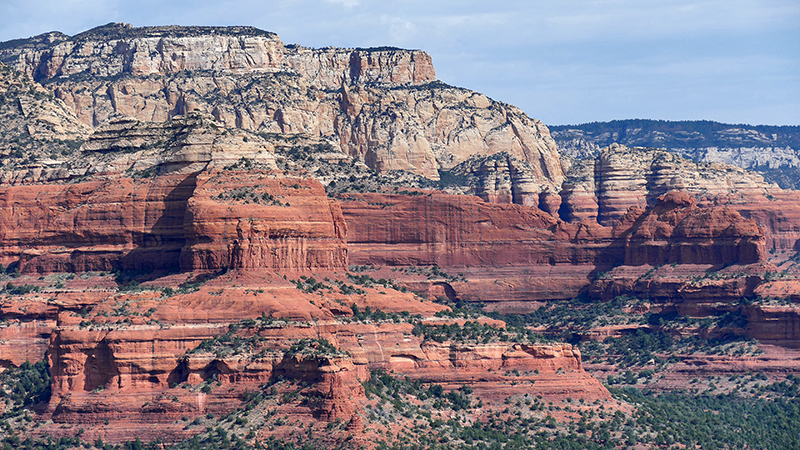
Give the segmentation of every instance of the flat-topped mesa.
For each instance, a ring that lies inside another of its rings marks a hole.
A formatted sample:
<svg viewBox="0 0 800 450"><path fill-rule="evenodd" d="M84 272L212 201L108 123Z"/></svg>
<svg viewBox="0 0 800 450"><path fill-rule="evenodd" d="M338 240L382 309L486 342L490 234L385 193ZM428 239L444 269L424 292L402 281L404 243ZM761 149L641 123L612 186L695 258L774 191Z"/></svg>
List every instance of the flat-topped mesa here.
<svg viewBox="0 0 800 450"><path fill-rule="evenodd" d="M316 87L322 89L336 89L346 85L376 83L406 85L418 85L436 81L436 76L431 57L426 52L419 50L409 50L391 47L365 48L350 49L329 47L316 49L287 44L283 60L287 66L307 79Z"/></svg>
<svg viewBox="0 0 800 450"><path fill-rule="evenodd" d="M262 133L304 134L323 139L335 148L381 172L401 170L438 180L440 170L448 170L471 158L506 152L531 166L522 186L515 186L515 202L535 202L540 192L556 192L564 177L557 148L546 126L518 109L469 90L438 83L430 56L422 51L385 47L365 49L311 48L285 44L273 33L245 27L155 27L135 28L122 24L109 24L69 38L57 32L0 44L0 61L42 83L85 124L97 128L121 116L158 123L193 112L210 113L222 126ZM487 195L502 198L502 189Z"/></svg>
<svg viewBox="0 0 800 450"><path fill-rule="evenodd" d="M434 81L436 77L430 56L421 51L395 48L353 49L339 49L335 48L311 49L293 45L285 46L276 34L251 27L195 27L167 26L135 28L128 24L115 24L111 23L71 37L58 33L49 33L24 40L7 42L0 51L0 58L17 70L31 76L39 82L81 74L97 77L168 75L184 71L209 71L234 73L291 71L298 73L320 89L337 89L344 84L369 83L419 84Z"/></svg>
<svg viewBox="0 0 800 450"><path fill-rule="evenodd" d="M76 154L70 156L51 169L0 171L0 265L17 264L21 273L77 272L132 268L203 270L208 269L268 267L275 270L339 269L348 267L344 241L346 227L340 211L317 180L278 173L272 144L248 131L224 129L208 117L195 113L162 123L142 122L131 119L114 121L98 129Z"/></svg>

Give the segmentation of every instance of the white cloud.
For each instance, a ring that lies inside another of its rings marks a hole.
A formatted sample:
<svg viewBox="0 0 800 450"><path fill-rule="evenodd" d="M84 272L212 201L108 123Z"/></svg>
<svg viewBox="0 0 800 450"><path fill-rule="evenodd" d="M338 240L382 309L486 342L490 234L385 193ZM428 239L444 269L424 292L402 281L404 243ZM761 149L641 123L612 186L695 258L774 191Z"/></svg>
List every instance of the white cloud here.
<svg viewBox="0 0 800 450"><path fill-rule="evenodd" d="M417 32L417 28L415 24L408 20L396 17L382 16L379 21L384 27L388 27L389 42L396 46L405 46L411 44L416 36Z"/></svg>
<svg viewBox="0 0 800 450"><path fill-rule="evenodd" d="M323 0L327 3L336 4L340 4L348 8L354 8L354 7L359 5L359 0Z"/></svg>

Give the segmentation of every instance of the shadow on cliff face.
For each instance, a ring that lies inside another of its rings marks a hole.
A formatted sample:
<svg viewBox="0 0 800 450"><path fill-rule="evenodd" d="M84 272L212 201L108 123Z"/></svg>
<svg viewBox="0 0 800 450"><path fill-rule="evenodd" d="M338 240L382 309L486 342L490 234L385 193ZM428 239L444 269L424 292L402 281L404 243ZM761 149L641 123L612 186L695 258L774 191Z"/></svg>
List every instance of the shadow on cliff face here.
<svg viewBox="0 0 800 450"><path fill-rule="evenodd" d="M190 372L188 364L188 360L185 356L178 361L178 363L176 366L169 374L167 380L168 385L171 386L177 385L187 381L189 376Z"/></svg>
<svg viewBox="0 0 800 450"><path fill-rule="evenodd" d="M180 253L186 241L185 219L188 201L192 196L196 187L196 178L200 172L194 172L185 178L171 190L163 200L164 208L162 214L148 231L133 236L133 242L138 246L119 260L118 267L123 270L134 271L143 274L156 271L180 272Z"/></svg>
<svg viewBox="0 0 800 450"><path fill-rule="evenodd" d="M85 391L93 391L99 388L104 388L114 377L118 377L120 373L117 367L113 353L107 342L103 339L87 356L87 360L84 367L84 377L85 375L84 388Z"/></svg>
<svg viewBox="0 0 800 450"><path fill-rule="evenodd" d="M221 360L215 358L199 371L194 372L202 381L215 380L222 376L229 376L235 372L228 364ZM189 359L183 356L178 362L175 368L168 374L167 382L169 386L174 386L188 381L192 371L189 367Z"/></svg>
<svg viewBox="0 0 800 450"><path fill-rule="evenodd" d="M455 302L459 300L457 293L450 283L445 282L441 281L431 283L431 288L429 292L431 294L437 298L439 293L443 293L446 298L451 302Z"/></svg>

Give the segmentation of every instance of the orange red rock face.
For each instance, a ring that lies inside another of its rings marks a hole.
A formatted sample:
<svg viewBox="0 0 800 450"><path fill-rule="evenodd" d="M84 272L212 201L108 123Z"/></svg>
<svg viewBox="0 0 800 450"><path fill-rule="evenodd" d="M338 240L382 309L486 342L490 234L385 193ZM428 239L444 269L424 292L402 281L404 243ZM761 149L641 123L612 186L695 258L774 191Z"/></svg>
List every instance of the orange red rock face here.
<svg viewBox="0 0 800 450"><path fill-rule="evenodd" d="M500 395L491 388L492 383L536 381L534 392L549 398L608 399L608 392L581 368L580 353L569 344L542 344L430 342L412 333L412 324L386 321L350 321L349 303L388 312L409 312L429 318L431 324L447 322L431 316L445 307L388 288L365 288L363 293L343 294L329 288L323 293L305 293L272 271L234 270L205 282L197 292L163 297L154 281L131 293L98 288L93 297L79 304L69 301L70 294L64 293L57 321L34 331L51 335L48 345L28 346L40 353L24 355L38 360L47 349L53 380L53 394L47 414L57 424L78 424L107 441L123 440L134 432L170 440L188 436L173 424L181 418L226 413L240 404L244 390L259 391L261 385L281 377L314 385L302 395L316 399L314 408L298 408L293 414L311 415L319 419L353 421L365 396L360 382L369 378L368 368L381 368L395 374L446 384L480 383L487 397ZM323 338L350 355L285 354L286 349L297 341ZM106 430L102 424L107 420L121 423L117 431ZM96 284L101 287L108 276L94 276ZM511 371L525 373L523 377L507 375ZM321 280L336 274L315 274ZM173 275L172 283L185 277ZM38 303L47 304L47 298L40 297ZM89 313L76 313L79 306ZM62 291L71 291L68 281ZM253 318L249 324L238 319Z"/></svg>
<svg viewBox="0 0 800 450"><path fill-rule="evenodd" d="M98 180L72 185L11 186L0 189L0 228L2 235L0 262L8 265L18 261L20 271L25 273L76 272L113 269L116 262L124 259L134 268L138 262L146 261L154 268L174 261L182 245L182 222L185 200L191 192L191 187L183 183L185 177L164 177L135 184L132 179Z"/></svg>
<svg viewBox="0 0 800 450"><path fill-rule="evenodd" d="M573 297L588 284L597 267L611 268L618 265L705 264L747 264L764 260L767 240L786 239L793 229L792 220L778 221L779 237L770 229L764 230L738 213L742 205L698 206L686 193L667 193L651 210L630 209L612 229L587 220L579 224L568 224L532 206L486 203L474 197L422 191L418 195L348 194L336 200L329 199L318 182L262 170L227 170L218 168L187 175L166 175L151 179L117 178L70 184L12 186L0 189L0 262L7 266L17 264L22 273L109 271L115 269L172 270L269 269L281 272L344 269L349 263L397 266L436 265L468 273L471 283L445 282L436 287L458 291L455 296L494 302L536 300Z"/></svg>
<svg viewBox="0 0 800 450"><path fill-rule="evenodd" d="M333 269L347 267L347 254L344 242L346 227L338 206L327 198L320 184L316 181L274 177L273 173L218 171L209 173L185 175L170 175L136 181L126 178L61 185L31 185L0 188L0 262L8 266L16 263L22 273L109 271L117 269L154 270L199 270L229 268L271 268L277 270Z"/></svg>
<svg viewBox="0 0 800 450"><path fill-rule="evenodd" d="M304 412L326 420L355 421L369 367L447 384L476 383L489 399L509 371L534 373L535 391L552 397L607 398L607 391L583 370L579 353L569 345L523 345L503 342L483 343L431 342L413 334L411 323L348 322L352 304L384 311L417 313L430 319L442 306L387 288L372 287L359 294L337 292L332 281L323 293L301 291L290 279L313 274L320 281L340 277L350 263L388 266L437 265L463 278L436 281L392 271L385 275L428 295L489 301L503 311L525 310L533 300L573 297L588 286L598 266L619 266L620 276L608 283L598 279L591 287L604 296L640 290L671 297L679 286L684 308L707 309L708 298L733 298L758 287L745 279L696 286L621 274L629 268L675 263L680 265L762 263L765 256L765 230L729 206L699 205L684 193L666 193L651 210L630 209L613 229L588 220L573 225L531 206L489 203L474 197L423 191L415 195L351 194L329 199L319 182L266 169L243 170L217 167L190 174L176 174L144 179L111 176L70 184L12 186L0 189L2 263L17 264L23 276L59 272L109 271L113 269L174 269L179 273L162 277L140 292L118 292L108 276L42 295L4 300L3 315L20 321L2 330L4 338L25 343L24 350L10 352L2 363L8 365L48 355L52 366L54 395L48 412L56 423L99 423L127 418L126 433L161 422L164 435L183 436L180 430L170 428L177 418L230 410L244 391L274 379L277 373L315 382L316 409ZM239 339L259 338L258 352L223 353L198 348L204 341L226 333L228 324L266 316L282 322L237 333ZM285 359L284 350L297 340L322 338L350 353L350 357ZM752 310L750 330L760 336L786 331L787 340L794 339L789 318L783 325L763 325L774 319L775 311ZM196 291L169 295L164 289L211 278Z"/></svg>
<svg viewBox="0 0 800 450"><path fill-rule="evenodd" d="M219 124L197 117L147 125L129 119L108 124L81 148L89 166L72 160L52 168L20 166L1 175L0 216L0 263L23 274L13 282L38 286L40 293L5 294L0 303L0 367L48 357L53 377L53 395L46 414L57 424L89 424L93 435L117 442L138 435L178 440L190 434L177 419L230 411L241 404L243 393L283 377L313 385L302 393L314 405L283 404L281 414L347 421L357 430L370 368L450 386L470 383L482 397L494 401L529 391L551 398L609 399L608 391L584 371L578 350L567 344L424 339L405 318L418 314L427 327L453 323L435 315L446 308L414 294L484 302L503 312L526 312L549 300L574 298L583 292L602 300L625 294L649 296L654 311L673 309L686 316L705 316L737 308L748 322L735 332L788 347L800 345L800 313L791 305L733 305L745 296L797 296L793 281L768 282L766 274L778 269L765 261L768 250L797 250L800 234L797 193L775 190L740 169L700 166L666 153L613 146L565 180L564 164L546 127L512 106L496 103L480 94L436 83L430 56L420 51L312 49L284 45L276 36L256 30L229 30L234 35L162 37L163 29L144 29L137 38L76 40L56 36L50 49L5 48L0 54L23 71L52 81L48 86L77 116L93 127L118 114L158 122L196 109L213 115ZM405 170L436 180L440 171L471 162L460 176L478 178L477 197L436 192L346 194L332 200L317 180L277 170L272 142L220 126L296 136L306 132L381 171ZM343 274L352 264L385 266L374 271L414 291L401 292L382 284L357 289ZM87 272L147 272L140 285L121 286L110 276ZM439 265L453 276L429 277L392 268ZM404 316L355 320L355 306ZM52 273L82 273L51 286ZM293 344L316 341L308 352L290 352ZM84 72L100 77L88 82L67 77ZM342 351L323 353L320 338ZM211 57L213 48L226 48L223 58ZM101 426L103 420L115 420L112 430ZM245 157L247 169L233 163Z"/></svg>
<svg viewBox="0 0 800 450"><path fill-rule="evenodd" d="M436 264L445 267L491 267L568 264L593 264L600 255L594 244L603 244L603 238L610 237L608 231L598 227L588 230L561 221L537 208L511 204L486 203L475 197L452 195L435 192L420 192L420 195L352 194L340 198L343 213L348 224L348 244L353 264L424 265ZM579 237L590 242L583 246L573 243Z"/></svg>
<svg viewBox="0 0 800 450"><path fill-rule="evenodd" d="M745 219L733 209L721 207L700 209L693 198L685 192L674 191L660 197L654 207L645 213L632 207L616 226L617 230L624 230L621 235L626 241L625 265L702 264L751 264L764 260L766 255L764 231L752 220Z"/></svg>
<svg viewBox="0 0 800 450"><path fill-rule="evenodd" d="M346 269L347 265L346 225L338 204L328 199L323 188L316 180L276 178L267 173L217 170L198 176L193 196L188 202L186 214L186 243L181 256L181 267L185 270L215 270L224 268L247 269L269 269L281 271Z"/></svg>
<svg viewBox="0 0 800 450"><path fill-rule="evenodd" d="M418 195L348 194L334 200L327 197L321 185L316 180L288 177L273 171L226 169L220 167L189 174L176 174L144 179L113 177L72 184L29 185L0 188L0 264L18 267L22 273L108 271L116 269L201 271L227 269L268 269L280 272L311 270L340 270L352 263L396 266L435 265L468 273L473 283L445 282L439 287L473 299L500 302L572 297L588 284L596 268L648 264L749 264L764 260L767 241L787 241L795 228L792 220L781 220L767 230L739 214L754 215L755 206L731 204L698 206L687 193L666 193L648 212L632 207L612 229L587 219L579 224L566 223L533 206L486 203L477 198L421 190ZM555 283L539 283L543 274Z"/></svg>

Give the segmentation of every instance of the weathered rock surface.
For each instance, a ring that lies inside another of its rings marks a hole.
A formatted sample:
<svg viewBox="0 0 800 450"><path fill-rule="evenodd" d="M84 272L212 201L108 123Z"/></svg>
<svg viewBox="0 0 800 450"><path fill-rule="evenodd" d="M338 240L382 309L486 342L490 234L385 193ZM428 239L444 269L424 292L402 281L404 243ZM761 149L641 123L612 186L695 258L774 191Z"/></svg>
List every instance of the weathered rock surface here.
<svg viewBox="0 0 800 450"><path fill-rule="evenodd" d="M632 147L662 148L698 162L715 163L724 163L759 171L770 181L779 183L784 188L797 189L796 168L800 166L800 129L796 126L770 126L734 125L705 121L683 121L679 122L640 120L621 120L612 122L550 127L562 153L580 159L593 158L599 154L602 148L617 143Z"/></svg>
<svg viewBox="0 0 800 450"><path fill-rule="evenodd" d="M473 156L507 152L530 164L538 191L555 188L564 178L554 141L545 126L512 106L492 101L481 94L437 83L430 57L423 52L387 48L365 49L309 49L297 46L285 46L276 35L249 27L207 28L161 27L135 28L122 24L111 24L70 38L52 33L9 45L0 52L0 60L44 83L87 124L97 126L117 115L158 122L193 111L209 112L225 126L271 133L302 133L325 137L344 151L380 171L406 170L437 180L439 169L449 169Z"/></svg>
<svg viewBox="0 0 800 450"><path fill-rule="evenodd" d="M120 121L104 127L82 146L82 155L63 162L60 167L33 175L16 171L5 172L1 177L13 186L0 188L0 208L5 211L0 220L0 264L16 264L23 273L106 271L116 269L161 270L185 266L185 270L204 269L271 267L280 270L346 267L345 227L339 210L316 181L291 178L277 172L271 144L256 136L224 130L203 118L195 115L160 124ZM85 181L60 184L78 176L91 178Z"/></svg>
<svg viewBox="0 0 800 450"><path fill-rule="evenodd" d="M610 398L606 390L582 369L579 351L568 344L542 344L433 342L411 332L413 325L390 320L361 322L336 319L352 314L343 302L388 312L411 311L425 315L432 326L450 323L431 314L445 307L393 290L368 288L361 294L305 293L270 270L230 271L204 283L195 293L160 296L159 284L148 283L138 290L118 292L110 289L97 289L80 301L70 285L82 286L83 279L66 280L57 302L31 296L16 297L16 305L27 299L30 312L36 303L58 310L58 323L40 324L37 333L50 335L49 345L35 347L37 352L25 354L32 359L41 358L47 349L53 380L53 395L47 413L54 422L53 431L75 423L87 428L87 434L113 442L126 439L133 433L152 438L159 436L169 441L185 438L193 433L173 425L183 417L201 417L209 413L224 414L241 404L244 391L257 392L261 384L283 379L310 386L301 393L307 406L291 405L293 415L313 416L319 419L351 421L357 415L365 396L361 382L369 378L368 369L384 369L396 375L451 385L475 382L487 398L503 397L503 382L532 383L536 386L516 388L542 394L547 399L582 398L589 400ZM102 287L110 276L94 276L93 284ZM186 279L181 274L159 279L159 283ZM338 348L334 353L319 342L321 337ZM273 308L281 304L295 307L283 313ZM103 426L106 419L120 425L110 430ZM306 304L308 316L296 316ZM501 321L486 321L501 327Z"/></svg>
<svg viewBox="0 0 800 450"><path fill-rule="evenodd" d="M616 227L627 230L622 233L626 243L625 265L699 264L753 264L766 259L764 231L752 220L745 219L733 209L722 207L699 209L693 197L684 191L673 191L658 198L656 205L645 213L632 206Z"/></svg>
<svg viewBox="0 0 800 450"><path fill-rule="evenodd" d="M576 223L587 219L594 220L605 226L612 226L626 214L629 208L636 207L640 211L655 205L659 197L672 190L685 191L697 200L697 205L703 208L723 205L738 212L742 217L753 220L765 230L766 248L773 251L794 250L800 237L797 226L799 210L793 204L799 194L764 182L762 176L730 165L696 163L663 150L628 148L617 144L602 150L597 160L584 160L573 163L561 194L562 200L560 211L562 219Z"/></svg>
<svg viewBox="0 0 800 450"><path fill-rule="evenodd" d="M215 270L229 268L254 269L270 268L279 271L317 269L329 270L346 269L348 262L345 240L347 228L338 205L326 197L325 191L316 180L283 178L276 178L274 173L251 170L212 170L198 176L196 189L187 205L187 241L181 253L181 267L187 270Z"/></svg>
<svg viewBox="0 0 800 450"><path fill-rule="evenodd" d="M46 413L59 427L89 423L91 435L119 441L154 427L169 441L193 434L179 419L227 412L243 403L244 391L265 393L262 384L294 379L300 399L280 403L280 414L348 423L348 430L359 430L369 368L448 386L473 385L481 397L495 402L530 391L554 399L609 400L608 391L584 371L578 349L568 344L544 343L530 336L512 343L502 334L454 340L425 337L422 328L466 323L466 319L441 317L446 307L428 300L484 302L501 312L530 312L550 300L570 299L585 293L602 301L629 294L648 299L650 312L703 318L734 312L743 318L713 331L749 336L788 347L799 345L790 255L800 243L800 212L797 193L776 188L757 175L728 165L695 163L667 152L611 145L594 160L561 160L546 127L512 106L437 82L428 54L396 49L311 49L285 45L273 34L249 28L132 27L113 24L73 37L53 33L3 46L0 57L21 72L3 71L4 98L29 91L34 99L3 104L11 123L26 124L33 153L7 157L0 172L0 265L7 266L0 304L0 367L48 357L53 371L53 396ZM58 154L46 155L37 141L70 140ZM101 427L106 419L125 424L112 431ZM481 317L480 323L502 328L503 322ZM781 269L766 260L781 251Z"/></svg>
<svg viewBox="0 0 800 450"><path fill-rule="evenodd" d="M658 197L672 190L683 190L694 196L712 198L736 193L742 195L766 195L770 186L760 176L733 166L699 164L665 151L630 148L619 145L612 145L602 151L594 164L590 161L575 166L575 176L567 181L570 187L566 195L569 200L579 199L571 209L582 213L570 215L569 220L578 220L586 216L588 199L577 193L595 193L593 200L597 202L598 222L603 225L613 225L632 205L643 209L653 205Z"/></svg>
<svg viewBox="0 0 800 450"><path fill-rule="evenodd" d="M486 203L475 197L451 195L435 192L419 192L419 195L365 194L349 194L339 198L348 226L352 262L357 264L394 265L439 265L445 267L466 267L484 265L493 267L550 264L592 264L598 253L590 246L579 248L572 242L581 234L581 238L600 241L609 235L600 230L596 236L576 225L565 223L536 208L517 205Z"/></svg>
<svg viewBox="0 0 800 450"><path fill-rule="evenodd" d="M72 153L91 132L91 128L79 121L70 107L54 97L53 93L32 80L29 76L15 71L0 62L0 131L0 166L7 170L16 167L30 167L37 159L40 166L47 167L58 165L58 161L64 155Z"/></svg>

